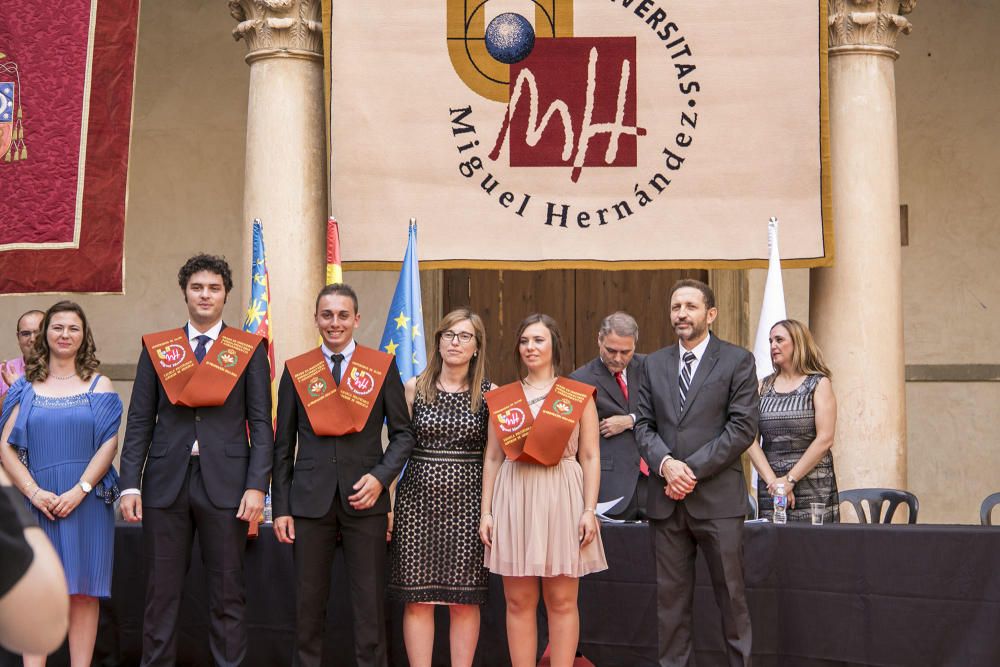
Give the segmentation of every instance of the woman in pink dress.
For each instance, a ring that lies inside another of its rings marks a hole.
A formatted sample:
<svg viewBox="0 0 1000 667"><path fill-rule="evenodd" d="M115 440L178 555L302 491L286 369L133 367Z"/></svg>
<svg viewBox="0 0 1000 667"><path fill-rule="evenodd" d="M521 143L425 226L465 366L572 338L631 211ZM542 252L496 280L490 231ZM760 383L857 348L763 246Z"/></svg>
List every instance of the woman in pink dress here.
<svg viewBox="0 0 1000 667"><path fill-rule="evenodd" d="M563 446L562 457L552 466L507 459L491 423L484 460L480 528L480 536L486 547L485 562L490 571L503 576L508 642L513 667L534 667L537 659L536 608L541 595L547 611L552 666L569 667L574 661L579 636L578 581L581 576L608 568L595 512L600 480L599 431L597 412L591 397L582 406L582 415ZM521 324L516 338L518 355L526 373L521 382L522 393L534 417L557 381L561 355L561 337L556 322L545 314L529 315Z"/></svg>

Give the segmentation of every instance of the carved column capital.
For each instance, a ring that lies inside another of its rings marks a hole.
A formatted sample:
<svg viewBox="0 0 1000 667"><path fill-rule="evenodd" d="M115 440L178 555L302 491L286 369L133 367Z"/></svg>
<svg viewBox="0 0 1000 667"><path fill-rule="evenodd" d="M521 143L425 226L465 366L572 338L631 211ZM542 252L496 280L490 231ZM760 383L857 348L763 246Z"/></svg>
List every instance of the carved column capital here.
<svg viewBox="0 0 1000 667"><path fill-rule="evenodd" d="M232 33L236 40L245 39L248 48L247 62L269 57L298 57L322 60L323 56L321 9L321 0L229 0L228 4L231 14L238 22Z"/></svg>
<svg viewBox="0 0 1000 667"><path fill-rule="evenodd" d="M905 15L913 11L917 0L828 0L829 56L856 53L882 54L897 59L899 54L895 47L899 34L910 34L912 25Z"/></svg>

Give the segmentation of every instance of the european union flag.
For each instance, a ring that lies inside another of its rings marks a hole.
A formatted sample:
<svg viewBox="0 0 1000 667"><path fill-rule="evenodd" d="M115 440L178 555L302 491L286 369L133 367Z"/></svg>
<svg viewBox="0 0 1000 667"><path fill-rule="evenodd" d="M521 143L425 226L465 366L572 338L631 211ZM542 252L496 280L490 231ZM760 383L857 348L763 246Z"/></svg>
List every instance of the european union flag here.
<svg viewBox="0 0 1000 667"><path fill-rule="evenodd" d="M422 311L419 271L416 246L417 228L416 223L411 220L406 251L379 348L381 350L395 355L397 367L404 382L422 372L427 364Z"/></svg>

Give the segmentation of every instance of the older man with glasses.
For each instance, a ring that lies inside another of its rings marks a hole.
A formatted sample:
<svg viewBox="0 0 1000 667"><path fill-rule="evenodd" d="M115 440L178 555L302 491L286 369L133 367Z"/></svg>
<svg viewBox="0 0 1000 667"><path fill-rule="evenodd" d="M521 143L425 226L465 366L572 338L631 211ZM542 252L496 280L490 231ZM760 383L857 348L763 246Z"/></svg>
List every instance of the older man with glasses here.
<svg viewBox="0 0 1000 667"><path fill-rule="evenodd" d="M0 397L4 396L10 387L24 372L26 359L30 353L44 317L44 312L39 310L30 310L20 316L17 322L16 331L17 342L21 352L21 357L5 361L0 364Z"/></svg>

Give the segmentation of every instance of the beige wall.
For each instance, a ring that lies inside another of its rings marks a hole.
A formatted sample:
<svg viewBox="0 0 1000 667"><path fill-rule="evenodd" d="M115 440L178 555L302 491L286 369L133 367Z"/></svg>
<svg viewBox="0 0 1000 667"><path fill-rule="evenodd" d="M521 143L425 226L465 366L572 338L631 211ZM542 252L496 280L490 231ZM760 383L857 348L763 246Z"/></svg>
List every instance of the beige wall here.
<svg viewBox="0 0 1000 667"><path fill-rule="evenodd" d="M902 249L906 364L996 364L1000 341L1000 243L995 222L1000 213L1000 162L995 148L1000 140L1000 79L996 70L1000 49L995 32L1000 22L1000 4L989 0L962 0L958 2L920 2L912 15L914 33L899 40L901 57L896 66L898 105L901 202L909 206L909 246ZM993 383L908 383L907 390L909 487L921 500L920 522L978 523L979 504L985 496L1000 489L1000 385Z"/></svg>

